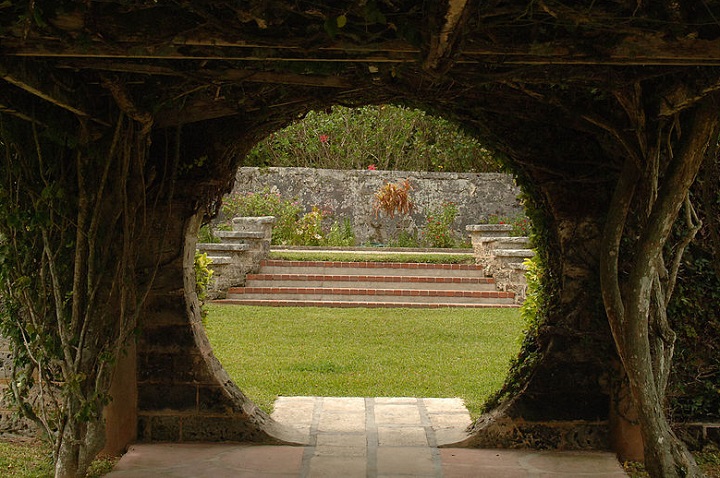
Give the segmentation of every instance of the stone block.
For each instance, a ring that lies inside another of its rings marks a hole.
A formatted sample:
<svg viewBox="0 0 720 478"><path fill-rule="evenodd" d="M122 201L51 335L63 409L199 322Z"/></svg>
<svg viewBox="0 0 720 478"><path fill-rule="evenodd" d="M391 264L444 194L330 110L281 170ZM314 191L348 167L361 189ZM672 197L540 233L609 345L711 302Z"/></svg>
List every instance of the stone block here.
<svg viewBox="0 0 720 478"><path fill-rule="evenodd" d="M221 387L201 386L198 390L198 410L202 413L229 413L233 410L233 405L229 397L226 395Z"/></svg>
<svg viewBox="0 0 720 478"><path fill-rule="evenodd" d="M194 347L195 341L194 335L191 326L187 324L174 326L172 325L165 326L149 327L144 329L140 341L140 346L144 348L169 348L178 349Z"/></svg>
<svg viewBox="0 0 720 478"><path fill-rule="evenodd" d="M201 355L196 353L187 353L190 351L185 351L185 353L177 354L173 356L174 381L179 382L210 383L214 383L216 380L209 370L205 361Z"/></svg>
<svg viewBox="0 0 720 478"><path fill-rule="evenodd" d="M230 441L256 441L261 442L265 438L262 432L258 431L257 426L249 421L245 415L239 416L212 417L206 416L196 416L184 417L182 423L182 441L205 441L209 442Z"/></svg>
<svg viewBox="0 0 720 478"><path fill-rule="evenodd" d="M176 442L181 440L181 419L177 416L140 416L138 423L138 441L151 441Z"/></svg>
<svg viewBox="0 0 720 478"><path fill-rule="evenodd" d="M138 386L138 409L145 412L150 411L170 410L177 411L195 411L197 408L197 386L188 384L164 384L140 383Z"/></svg>
<svg viewBox="0 0 720 478"><path fill-rule="evenodd" d="M158 353L151 352L147 353L138 353L138 381L163 382L170 382L175 381L175 372L173 364L174 355L170 353Z"/></svg>

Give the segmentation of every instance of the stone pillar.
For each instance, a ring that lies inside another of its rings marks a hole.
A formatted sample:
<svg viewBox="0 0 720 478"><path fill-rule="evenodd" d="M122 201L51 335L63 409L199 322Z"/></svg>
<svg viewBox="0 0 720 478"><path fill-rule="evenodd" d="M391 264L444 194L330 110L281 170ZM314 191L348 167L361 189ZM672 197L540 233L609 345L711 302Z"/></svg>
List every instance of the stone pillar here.
<svg viewBox="0 0 720 478"><path fill-rule="evenodd" d="M548 237L558 242L551 248L553 255L546 258L549 266L546 279L556 284L549 310L541 311L545 316L537 331L537 335L527 342L522 364L514 370L514 383L507 385L505 398L496 409L479 419L472 427L472 436L463 443L468 446L541 447L565 449L610 449L608 425L610 392L608 385L611 376L610 361L614 355L614 347L605 316L599 287L597 254L601 230L599 222L594 215L579 216L562 214L556 224L556 234Z"/></svg>
<svg viewBox="0 0 720 478"><path fill-rule="evenodd" d="M176 203L172 208L158 214L158 221L167 221L167 234L156 247L162 259L153 290L148 298L140 326L141 332L137 347L138 385L138 440L143 441L185 442L190 441L250 441L268 443L278 443L277 437L291 440L292 435L282 429L244 395L231 380L213 354L201 321L199 305L195 291L193 260L202 213L185 209Z"/></svg>

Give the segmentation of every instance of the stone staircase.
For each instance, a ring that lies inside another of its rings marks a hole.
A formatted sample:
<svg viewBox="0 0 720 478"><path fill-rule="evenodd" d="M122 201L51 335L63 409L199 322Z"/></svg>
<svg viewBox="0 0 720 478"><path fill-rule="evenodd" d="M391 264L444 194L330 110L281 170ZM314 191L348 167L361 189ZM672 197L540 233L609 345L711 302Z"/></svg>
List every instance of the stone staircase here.
<svg viewBox="0 0 720 478"><path fill-rule="evenodd" d="M515 307L514 293L498 291L493 279L484 276L482 266L465 264L380 263L376 262L332 262L264 260L257 274L248 274L245 287L233 287L228 290L226 298L217 302L246 305L280 306L369 307L398 307L421 308L457 307Z"/></svg>
<svg viewBox="0 0 720 478"><path fill-rule="evenodd" d="M532 258L535 254L528 237L515 237L509 236L513 226L505 224L482 224L480 225L470 225L465 228L470 235L476 261L484 270L486 275L495 279L497 289L501 291L511 291L515 293L516 302L521 303L525 298L527 287L525 275L527 268L524 263L525 259Z"/></svg>

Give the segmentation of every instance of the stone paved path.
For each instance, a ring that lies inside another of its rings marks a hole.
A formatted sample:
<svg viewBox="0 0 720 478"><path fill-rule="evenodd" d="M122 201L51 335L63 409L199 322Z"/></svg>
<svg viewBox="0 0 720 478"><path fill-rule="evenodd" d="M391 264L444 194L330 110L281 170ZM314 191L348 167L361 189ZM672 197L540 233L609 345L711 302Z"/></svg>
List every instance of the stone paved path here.
<svg viewBox="0 0 720 478"><path fill-rule="evenodd" d="M293 424L305 446L268 446L241 444L135 444L107 477L114 478L165 477L213 477L341 477L345 478L406 477L431 477L531 478L569 477L617 478L627 477L612 454L599 452L541 452L530 450L489 450L442 448L437 446L453 443L465 437L464 429L470 422L470 416L460 399L414 398L380 398L282 397L276 402L273 417L280 423Z"/></svg>

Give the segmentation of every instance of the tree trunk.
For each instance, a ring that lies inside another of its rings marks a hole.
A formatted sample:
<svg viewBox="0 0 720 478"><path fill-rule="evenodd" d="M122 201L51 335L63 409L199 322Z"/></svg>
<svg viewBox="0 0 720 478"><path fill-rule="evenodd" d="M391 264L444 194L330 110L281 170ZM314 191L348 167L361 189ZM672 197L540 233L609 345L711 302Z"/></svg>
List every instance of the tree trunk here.
<svg viewBox="0 0 720 478"><path fill-rule="evenodd" d="M683 126L681 141L667 145L667 151L645 145L656 144L651 135L640 138L641 134L647 134L643 113L638 109L635 127L642 157L629 155L617 183L604 230L601 259L601 284L603 299L614 340L627 375L643 438L646 468L652 477L671 477L702 476L693 457L672 431L664 413L664 399L674 344L674 334L667 323L665 309L673 288L674 274L667 275L663 252L675 220L704 157L709 140L717 136L718 120L714 101L706 100L692 110ZM668 126L660 122L656 138L670 138L672 133L663 128ZM680 255L684 246L677 249Z"/></svg>

